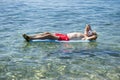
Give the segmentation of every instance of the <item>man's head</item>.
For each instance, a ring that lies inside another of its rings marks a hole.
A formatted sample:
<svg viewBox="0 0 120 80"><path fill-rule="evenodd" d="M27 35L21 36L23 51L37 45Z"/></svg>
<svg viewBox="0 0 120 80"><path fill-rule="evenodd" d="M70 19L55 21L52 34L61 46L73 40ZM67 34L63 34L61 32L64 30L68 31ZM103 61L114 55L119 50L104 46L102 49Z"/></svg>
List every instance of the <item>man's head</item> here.
<svg viewBox="0 0 120 80"><path fill-rule="evenodd" d="M97 32L96 31L92 31L92 36L95 36L94 40L98 39L97 38Z"/></svg>

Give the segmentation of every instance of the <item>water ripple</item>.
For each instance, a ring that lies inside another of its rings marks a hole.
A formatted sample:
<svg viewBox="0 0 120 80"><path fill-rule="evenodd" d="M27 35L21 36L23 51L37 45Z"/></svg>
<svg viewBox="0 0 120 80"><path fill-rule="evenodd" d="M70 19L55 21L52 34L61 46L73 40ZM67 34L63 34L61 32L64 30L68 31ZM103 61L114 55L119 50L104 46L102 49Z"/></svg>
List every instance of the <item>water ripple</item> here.
<svg viewBox="0 0 120 80"><path fill-rule="evenodd" d="M119 0L111 0L107 1L103 0L60 0L19 0L0 0L0 80L39 80L43 79L48 80L119 80L120 66L120 39L119 35L120 31L120 11ZM47 31L48 32L57 32L66 33L70 32L77 31L83 32L85 24L91 24L92 28L98 32L98 38L96 42L84 43L53 43L49 42L33 43L29 43L25 41L22 37L22 33L32 34L39 33Z"/></svg>

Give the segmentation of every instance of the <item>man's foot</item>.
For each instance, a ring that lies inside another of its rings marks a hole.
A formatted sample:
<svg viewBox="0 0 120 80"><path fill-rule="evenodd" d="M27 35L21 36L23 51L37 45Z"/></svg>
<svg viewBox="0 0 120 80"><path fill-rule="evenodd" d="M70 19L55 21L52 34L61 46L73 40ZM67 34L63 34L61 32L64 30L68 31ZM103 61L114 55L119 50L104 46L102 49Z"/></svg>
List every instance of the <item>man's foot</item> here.
<svg viewBox="0 0 120 80"><path fill-rule="evenodd" d="M28 42L30 41L30 37L25 34L23 34L24 39Z"/></svg>

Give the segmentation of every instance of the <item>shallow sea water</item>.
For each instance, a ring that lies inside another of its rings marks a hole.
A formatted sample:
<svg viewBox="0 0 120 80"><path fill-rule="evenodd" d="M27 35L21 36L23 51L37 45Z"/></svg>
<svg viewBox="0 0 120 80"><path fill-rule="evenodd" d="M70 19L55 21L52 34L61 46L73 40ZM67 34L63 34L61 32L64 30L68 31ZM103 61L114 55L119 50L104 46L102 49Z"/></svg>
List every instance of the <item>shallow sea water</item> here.
<svg viewBox="0 0 120 80"><path fill-rule="evenodd" d="M120 80L120 24L120 11L119 0L81 0L0 0L0 80ZM98 34L98 38L96 42L84 43L63 43L45 42L27 43L22 37L22 33L26 33L30 35L43 32L56 32L67 33L77 31L83 32L84 28L86 24L90 24L94 30L96 30Z"/></svg>

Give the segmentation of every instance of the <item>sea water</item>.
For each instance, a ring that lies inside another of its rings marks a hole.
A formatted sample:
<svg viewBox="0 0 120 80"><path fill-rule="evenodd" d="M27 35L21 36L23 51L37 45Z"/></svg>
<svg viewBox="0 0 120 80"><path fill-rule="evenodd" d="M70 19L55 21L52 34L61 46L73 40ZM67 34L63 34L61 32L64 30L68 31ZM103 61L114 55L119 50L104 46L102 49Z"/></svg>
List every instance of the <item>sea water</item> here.
<svg viewBox="0 0 120 80"><path fill-rule="evenodd" d="M120 80L120 4L119 6L120 0L0 0L0 80ZM27 33L25 34L31 35L43 32L58 32L62 33L77 32L83 32L86 24L90 24L93 30L94 30L98 33L98 37L96 42L84 43L62 43L46 42L28 43L23 39L22 34Z"/></svg>

